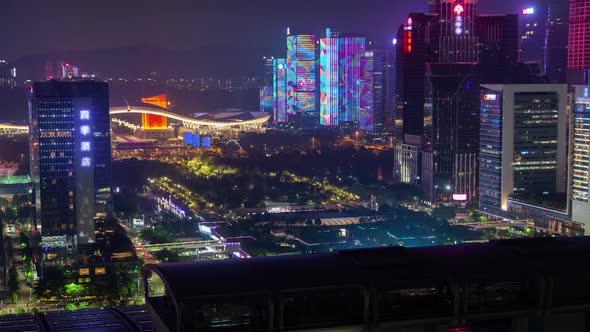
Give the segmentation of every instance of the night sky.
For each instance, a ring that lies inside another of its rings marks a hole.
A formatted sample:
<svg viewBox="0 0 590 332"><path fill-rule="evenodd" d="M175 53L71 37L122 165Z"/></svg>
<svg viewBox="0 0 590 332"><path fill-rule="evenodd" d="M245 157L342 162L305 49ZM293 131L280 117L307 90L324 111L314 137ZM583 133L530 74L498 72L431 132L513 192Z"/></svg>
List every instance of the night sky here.
<svg viewBox="0 0 590 332"><path fill-rule="evenodd" d="M407 13L427 10L424 0L199 0L41 0L0 0L0 58L14 59L24 55L39 54L58 51L99 49L136 45L149 45L176 50L216 46L238 48L282 50L284 46L284 31L287 26L294 27L299 33L314 33L323 35L323 31L327 25L338 31L363 33L378 45L389 42ZM533 1L527 0L507 1L489 0L480 0L478 13L514 13Z"/></svg>

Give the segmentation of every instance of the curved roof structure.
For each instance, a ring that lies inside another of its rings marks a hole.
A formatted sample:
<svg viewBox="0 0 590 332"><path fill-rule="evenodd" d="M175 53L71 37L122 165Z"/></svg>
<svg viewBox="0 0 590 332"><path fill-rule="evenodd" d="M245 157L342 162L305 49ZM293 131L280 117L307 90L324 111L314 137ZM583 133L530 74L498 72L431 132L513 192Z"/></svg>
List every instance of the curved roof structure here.
<svg viewBox="0 0 590 332"><path fill-rule="evenodd" d="M249 125L258 126L265 124L270 119L270 115L262 112L237 112L233 117L223 113L226 116L222 117L216 116L212 114L201 117L193 118L171 112L161 108L140 106L125 106L121 107L110 107L110 115L119 114L150 114L163 116L183 122L184 125L188 127L197 127L201 126L218 127L226 128L230 127L249 126Z"/></svg>
<svg viewBox="0 0 590 332"><path fill-rule="evenodd" d="M0 123L0 130L12 130L23 131L27 131L29 130L29 126L27 125L19 125L8 123Z"/></svg>
<svg viewBox="0 0 590 332"><path fill-rule="evenodd" d="M230 128L235 127L258 127L268 122L271 116L263 112L234 112L214 114L205 114L196 118L191 118L183 115L177 114L161 108L141 106L123 106L119 107L110 107L110 115L123 114L149 114L162 116L182 122L185 127L193 128L200 127ZM0 123L0 131L29 131L29 125L19 125L7 123Z"/></svg>

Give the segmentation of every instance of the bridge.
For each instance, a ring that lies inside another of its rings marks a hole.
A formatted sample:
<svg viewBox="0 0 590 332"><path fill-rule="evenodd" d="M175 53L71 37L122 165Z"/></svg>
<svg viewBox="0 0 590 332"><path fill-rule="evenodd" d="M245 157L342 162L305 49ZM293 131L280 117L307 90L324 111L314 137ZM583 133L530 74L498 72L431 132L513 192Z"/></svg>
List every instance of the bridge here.
<svg viewBox="0 0 590 332"><path fill-rule="evenodd" d="M160 251L166 249L170 250L177 249L188 249L211 248L225 248L226 246L225 241L209 240L204 241L200 241L180 242L157 244L146 245L142 246L143 250L150 252Z"/></svg>
<svg viewBox="0 0 590 332"><path fill-rule="evenodd" d="M194 129L258 129L268 122L270 115L265 113L257 112L249 113L253 116L247 119L233 118L230 116L218 118L202 118L204 117L193 118L178 114L161 108L140 106L125 106L121 107L110 107L110 115L133 114L151 115L160 116L175 120L180 121L184 127ZM0 123L0 133L5 134L21 134L28 133L29 129L29 125L19 125L8 123ZM118 119L115 121L119 122L122 120Z"/></svg>

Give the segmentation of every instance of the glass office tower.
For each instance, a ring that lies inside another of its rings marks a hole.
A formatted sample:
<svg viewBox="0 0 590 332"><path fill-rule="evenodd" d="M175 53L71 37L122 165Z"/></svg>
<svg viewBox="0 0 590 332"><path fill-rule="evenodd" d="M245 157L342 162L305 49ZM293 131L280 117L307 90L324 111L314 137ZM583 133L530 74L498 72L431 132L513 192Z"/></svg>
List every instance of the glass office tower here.
<svg viewBox="0 0 590 332"><path fill-rule="evenodd" d="M54 80L33 83L29 98L31 175L34 189L35 219L35 228L41 232L41 241L46 250L61 249L85 251L91 250L94 242L94 218L110 216L112 212L110 125L108 83L88 80Z"/></svg>

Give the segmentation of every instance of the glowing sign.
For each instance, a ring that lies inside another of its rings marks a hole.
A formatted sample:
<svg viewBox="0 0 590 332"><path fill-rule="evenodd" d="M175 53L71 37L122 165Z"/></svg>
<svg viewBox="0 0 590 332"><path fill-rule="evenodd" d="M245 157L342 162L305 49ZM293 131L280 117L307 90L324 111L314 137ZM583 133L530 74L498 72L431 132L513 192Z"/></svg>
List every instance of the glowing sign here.
<svg viewBox="0 0 590 332"><path fill-rule="evenodd" d="M88 157L84 157L81 162L81 166L86 167L92 166L91 165L91 159Z"/></svg>
<svg viewBox="0 0 590 332"><path fill-rule="evenodd" d="M90 151L90 142L88 141L85 141L81 142L81 151Z"/></svg>
<svg viewBox="0 0 590 332"><path fill-rule="evenodd" d="M398 42L397 38L394 38L392 42L394 44L392 45L397 45L397 41Z"/></svg>
<svg viewBox="0 0 590 332"><path fill-rule="evenodd" d="M80 127L80 131L82 135L88 135L90 132L90 127L88 125L84 125Z"/></svg>
<svg viewBox="0 0 590 332"><path fill-rule="evenodd" d="M412 30L413 22L412 18L410 17L408 17L408 19L404 27L404 30Z"/></svg>
<svg viewBox="0 0 590 332"><path fill-rule="evenodd" d="M90 118L90 112L87 110L81 110L80 113L80 119L83 120L89 120Z"/></svg>
<svg viewBox="0 0 590 332"><path fill-rule="evenodd" d="M210 227L205 225L198 225L199 230L201 233L211 235L212 233L212 231Z"/></svg>
<svg viewBox="0 0 590 332"><path fill-rule="evenodd" d="M483 98L484 100L489 101L493 101L497 100L497 95L495 94L485 94Z"/></svg>
<svg viewBox="0 0 590 332"><path fill-rule="evenodd" d="M453 194L452 198L453 198L454 201L467 201L467 194Z"/></svg>
<svg viewBox="0 0 590 332"><path fill-rule="evenodd" d="M533 13L535 12L533 7L528 7L530 8L526 8L522 10L522 14L525 15L535 14Z"/></svg>
<svg viewBox="0 0 590 332"><path fill-rule="evenodd" d="M464 9L462 5L461 4L457 4L454 8L453 10L456 15L455 18L455 33L458 35L462 34L463 30L462 28L463 24L463 20L462 15L464 13Z"/></svg>

